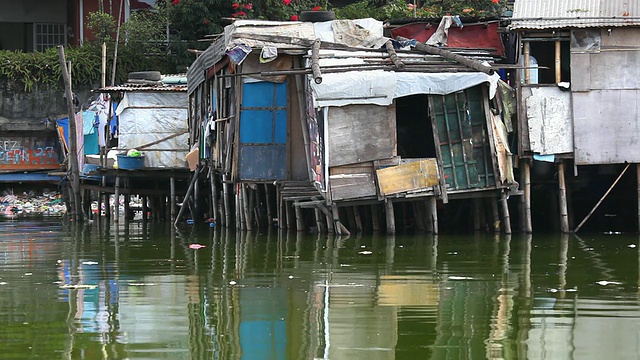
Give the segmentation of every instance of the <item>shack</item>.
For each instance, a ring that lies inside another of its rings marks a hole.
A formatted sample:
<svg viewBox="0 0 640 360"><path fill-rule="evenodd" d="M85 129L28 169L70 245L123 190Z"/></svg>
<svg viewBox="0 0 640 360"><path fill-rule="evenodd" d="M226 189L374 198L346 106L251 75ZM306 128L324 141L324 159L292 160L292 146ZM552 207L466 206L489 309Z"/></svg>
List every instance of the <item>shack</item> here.
<svg viewBox="0 0 640 360"><path fill-rule="evenodd" d="M640 4L634 1L610 0L583 1L573 0L546 2L516 0L509 29L519 38L520 62L524 69L518 73L518 131L525 199L524 231L532 232L531 191L536 184L553 183L544 192L554 195L555 206L545 206L546 215L553 213L562 232L577 231L594 212L601 218L628 215L629 211L621 211L636 208L635 196L619 193L606 212L595 211L600 204L606 207L609 199L605 199L632 163L640 163L640 134L637 130L640 125L640 110L637 106L639 98L640 81L636 71L640 54ZM541 175L548 163L555 167L556 177ZM632 184L631 191L635 192L636 184ZM577 203L588 198L590 202ZM636 223L632 217L627 222Z"/></svg>
<svg viewBox="0 0 640 360"><path fill-rule="evenodd" d="M511 123L503 120L507 99L500 90L508 89L491 66L498 56L482 49L445 49L398 36L394 39L383 37L383 23L372 19L317 22L276 22L245 20L234 21L193 64L188 73L190 143L200 146L200 167L208 169L211 186L211 210L217 223L249 230L275 222L280 228L314 229L342 234L364 230L396 232L398 222L415 230L438 232L438 208L446 209L453 200L472 200L473 218L478 228L483 222L502 224L504 232L511 232L507 199L519 186L514 180L507 130ZM503 219L497 218L499 202Z"/></svg>
<svg viewBox="0 0 640 360"><path fill-rule="evenodd" d="M187 105L187 89L185 76L161 76L152 72L144 72L153 79L141 79L137 76L122 85L101 88L95 91L101 94L99 102L92 107L96 113L96 121L99 127L101 151L100 155L86 156L81 188L87 191L92 190L99 192L98 198L106 204L111 204L110 195L114 193L113 209L115 213L114 222L118 222L120 210L120 195L124 195L123 207L125 214L130 214L130 195L138 195L142 201L137 205L142 212L144 221L150 211L154 221L167 220L175 218L177 209L176 196L186 191L190 172L185 158L191 149L188 144ZM110 217L110 211L106 211L105 215ZM127 221L131 216L124 216Z"/></svg>

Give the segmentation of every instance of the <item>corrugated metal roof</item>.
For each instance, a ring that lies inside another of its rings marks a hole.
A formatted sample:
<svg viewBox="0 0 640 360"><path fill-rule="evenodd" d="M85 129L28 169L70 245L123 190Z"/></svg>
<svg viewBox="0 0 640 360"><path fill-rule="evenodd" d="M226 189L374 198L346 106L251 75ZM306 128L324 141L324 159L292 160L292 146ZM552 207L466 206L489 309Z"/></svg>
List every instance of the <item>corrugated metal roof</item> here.
<svg viewBox="0 0 640 360"><path fill-rule="evenodd" d="M518 29L548 29L571 28L604 27L640 26L640 1L636 0L515 0L512 22L509 28L513 30Z"/></svg>
<svg viewBox="0 0 640 360"><path fill-rule="evenodd" d="M127 83L122 85L110 86L94 90L94 92L123 92L132 91L151 92L155 92L159 91L164 92L187 92L187 85L174 85L160 84L156 85Z"/></svg>
<svg viewBox="0 0 640 360"><path fill-rule="evenodd" d="M225 42L224 37L219 37L201 54L196 59L189 68L187 74L188 94L190 94L202 83L206 80L206 71L220 61L225 54Z"/></svg>

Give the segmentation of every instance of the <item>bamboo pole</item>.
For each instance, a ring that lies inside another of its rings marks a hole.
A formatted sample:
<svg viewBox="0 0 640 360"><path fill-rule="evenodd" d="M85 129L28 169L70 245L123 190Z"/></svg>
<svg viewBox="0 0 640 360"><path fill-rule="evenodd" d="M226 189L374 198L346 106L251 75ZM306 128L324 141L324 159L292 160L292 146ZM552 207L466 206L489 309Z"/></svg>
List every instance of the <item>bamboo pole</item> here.
<svg viewBox="0 0 640 360"><path fill-rule="evenodd" d="M181 217L185 210L186 204L187 206L188 199L191 195L191 193L193 190L195 183L198 179L199 173L202 167L198 166L195 170L191 181L184 198L183 200L183 204L180 209L178 213L174 222L174 227L177 227L177 225Z"/></svg>
<svg viewBox="0 0 640 360"><path fill-rule="evenodd" d="M501 200L500 200L502 208L502 221L504 228L504 233L506 234L510 234L512 233L510 220L510 214L508 204L507 196L503 193Z"/></svg>
<svg viewBox="0 0 640 360"><path fill-rule="evenodd" d="M119 207L120 187L120 177L116 176L115 180L114 193L114 224L118 224L119 222Z"/></svg>
<svg viewBox="0 0 640 360"><path fill-rule="evenodd" d="M629 167L631 163L627 163L627 164L623 170L613 183L593 208L587 215L580 223L573 232L578 232L580 229L595 211L606 197L610 193L614 186L618 183L621 178L625 173Z"/></svg>
<svg viewBox="0 0 640 360"><path fill-rule="evenodd" d="M244 220L245 226L244 228L249 231L252 231L253 227L253 223L250 209L250 200L248 196L247 190L247 186L243 184L241 184L241 192L242 202L244 213Z"/></svg>
<svg viewBox="0 0 640 360"><path fill-rule="evenodd" d="M170 179L170 215L171 223L175 223L176 221L176 192L175 181L175 177L172 176Z"/></svg>
<svg viewBox="0 0 640 360"><path fill-rule="evenodd" d="M429 220L430 225L429 226L433 234L436 235L439 233L438 221L437 206L437 202L436 197L433 197L433 196L428 198Z"/></svg>
<svg viewBox="0 0 640 360"><path fill-rule="evenodd" d="M499 233L500 231L500 219L497 202L498 202L497 196L491 196L490 198L493 217L493 228L495 233Z"/></svg>
<svg viewBox="0 0 640 360"><path fill-rule="evenodd" d="M106 85L106 81L107 61L107 49L106 44L104 41L101 48L102 49L101 64L101 86L103 89Z"/></svg>
<svg viewBox="0 0 640 360"><path fill-rule="evenodd" d="M64 83L69 123L69 172L71 176L70 182L72 191L71 194L72 204L74 208L71 212L71 216L73 220L83 222L81 207L81 199L79 179L79 169L78 158L77 139L76 135L78 130L76 125L75 116L75 108L73 102L73 95L71 86L70 69L68 69L63 46L59 46L58 49L59 60Z"/></svg>
<svg viewBox="0 0 640 360"><path fill-rule="evenodd" d="M213 168L213 162L210 162L209 167L210 165L210 174L209 179L210 177L211 195L211 207L212 207L210 216L213 220L216 225L219 221L219 217L220 219L218 208L219 208L218 199L218 189L216 176L215 172Z"/></svg>
<svg viewBox="0 0 640 360"><path fill-rule="evenodd" d="M561 160L558 164L558 174L559 196L560 218L560 227L562 233L568 233L569 231L568 211L567 200L567 194L565 178L565 164Z"/></svg>
<svg viewBox="0 0 640 360"><path fill-rule="evenodd" d="M524 61L524 84L529 84L530 82L530 73L531 75L530 68L530 41L529 43L528 41L523 43Z"/></svg>
<svg viewBox="0 0 640 360"><path fill-rule="evenodd" d="M270 229L273 225L273 217L271 200L269 188L269 184L265 183L264 186L265 197L265 201L267 213L267 225Z"/></svg>
<svg viewBox="0 0 640 360"><path fill-rule="evenodd" d="M231 203L230 202L230 193L229 189L230 185L228 182L228 175L224 174L222 175L223 195L223 200L225 211L225 222L223 225L227 227L230 227L232 223Z"/></svg>
<svg viewBox="0 0 640 360"><path fill-rule="evenodd" d="M522 161L523 170L524 186L524 203L525 207L524 212L525 213L524 220L524 233L532 233L532 227L531 204L531 180L530 165L529 160L524 160L526 161Z"/></svg>
<svg viewBox="0 0 640 360"><path fill-rule="evenodd" d="M304 230L304 226L302 210L297 202L294 202L294 206L296 221L296 229L299 233L300 232Z"/></svg>
<svg viewBox="0 0 640 360"><path fill-rule="evenodd" d="M115 86L116 73L118 53L119 37L120 36L121 22L122 15L124 4L124 0L121 0L120 3L119 13L117 26L115 43L114 48L114 57L112 67L111 82L111 86Z"/></svg>
<svg viewBox="0 0 640 360"><path fill-rule="evenodd" d="M556 84L561 82L561 42L557 39L555 42L555 80Z"/></svg>

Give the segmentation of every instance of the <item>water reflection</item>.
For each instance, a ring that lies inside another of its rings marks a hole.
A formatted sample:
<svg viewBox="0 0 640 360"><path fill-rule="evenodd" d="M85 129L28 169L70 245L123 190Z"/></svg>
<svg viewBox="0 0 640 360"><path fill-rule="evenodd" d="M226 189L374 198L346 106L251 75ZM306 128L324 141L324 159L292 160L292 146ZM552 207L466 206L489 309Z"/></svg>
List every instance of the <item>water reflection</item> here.
<svg viewBox="0 0 640 360"><path fill-rule="evenodd" d="M0 224L0 351L14 358L116 359L121 358L185 359L200 358L239 359L507 359L636 358L638 353L639 280L638 238L627 236L499 236L479 234L464 237L442 236L369 236L333 237L273 231L267 234L239 233L226 229L175 232L139 224L117 229L101 224L80 228L64 228L56 223L32 222L8 222Z"/></svg>

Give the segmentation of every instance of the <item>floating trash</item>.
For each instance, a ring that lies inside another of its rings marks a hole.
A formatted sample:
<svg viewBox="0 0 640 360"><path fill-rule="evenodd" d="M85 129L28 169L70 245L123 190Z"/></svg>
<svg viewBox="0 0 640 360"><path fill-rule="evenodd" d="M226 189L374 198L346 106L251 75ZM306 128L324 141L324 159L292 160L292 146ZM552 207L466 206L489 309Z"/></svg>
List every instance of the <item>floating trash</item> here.
<svg viewBox="0 0 640 360"><path fill-rule="evenodd" d="M603 280L596 282L596 283L603 286L612 285L620 285L623 283L614 281L607 281Z"/></svg>
<svg viewBox="0 0 640 360"><path fill-rule="evenodd" d="M62 195L57 192L52 192L45 189L41 194L31 191L18 194L8 193L6 190L0 197L0 216L9 217L15 217L29 215L48 215L59 216L66 213L66 207L62 199Z"/></svg>
<svg viewBox="0 0 640 360"><path fill-rule="evenodd" d="M62 289L73 289L80 290L93 289L97 288L97 285L79 284L64 284L59 287Z"/></svg>
<svg viewBox="0 0 640 360"><path fill-rule="evenodd" d="M360 251L359 254L365 255L369 255L372 254L372 251Z"/></svg>
<svg viewBox="0 0 640 360"><path fill-rule="evenodd" d="M191 249L197 250L203 248L207 246L201 244L197 244L193 243L195 244L190 244L189 247Z"/></svg>

